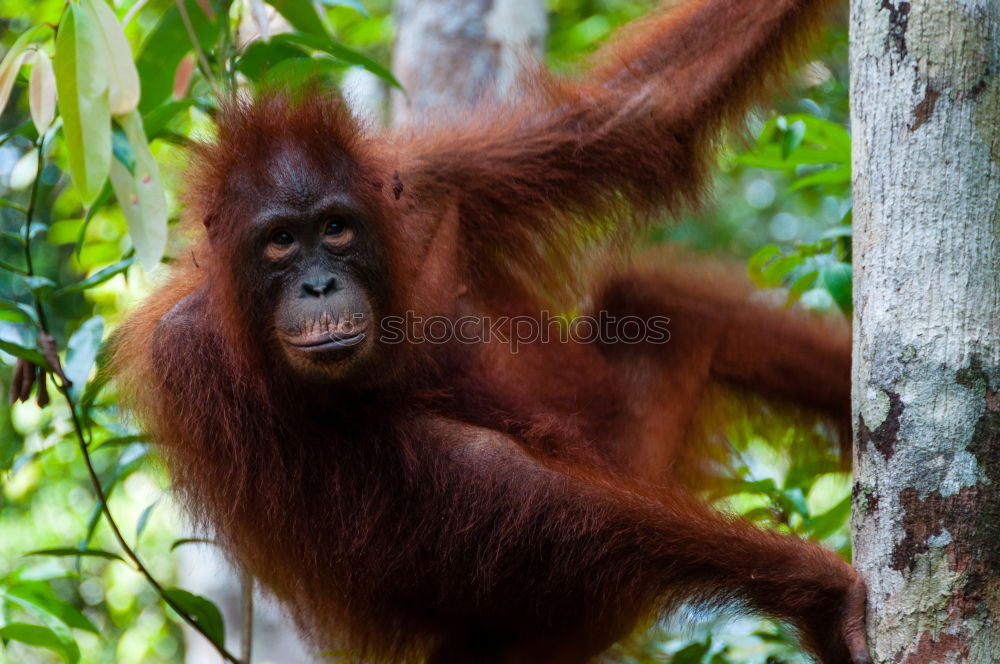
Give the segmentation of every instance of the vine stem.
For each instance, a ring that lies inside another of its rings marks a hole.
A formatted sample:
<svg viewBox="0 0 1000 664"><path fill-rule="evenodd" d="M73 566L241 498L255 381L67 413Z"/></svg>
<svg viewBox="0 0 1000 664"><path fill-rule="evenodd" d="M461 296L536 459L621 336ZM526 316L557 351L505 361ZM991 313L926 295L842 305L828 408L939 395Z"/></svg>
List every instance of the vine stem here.
<svg viewBox="0 0 1000 664"><path fill-rule="evenodd" d="M238 47L234 42L232 31L232 19L231 14L232 0L224 0L221 5L221 10L223 25L221 40L221 63L223 84L230 101L236 100L237 88L235 66L235 53ZM241 11L241 5L237 12Z"/></svg>
<svg viewBox="0 0 1000 664"><path fill-rule="evenodd" d="M212 644L223 659L231 664L247 664L231 653L222 644L218 644L197 621L172 598L141 560L135 550L128 544L111 512L107 497L93 464L85 431L78 415L75 402L70 392L70 382L52 373L53 380L68 405L78 446L85 462L91 483L109 527L122 550L137 570L165 603L177 613L186 623L203 636ZM31 226L35 212L38 186L43 166L44 136L40 136L35 144L39 154L35 180L32 185L26 217L24 242L27 276L33 276L33 266L31 258ZM41 331L46 335L50 335L49 327L41 300L34 292L33 297L38 314Z"/></svg>
<svg viewBox="0 0 1000 664"><path fill-rule="evenodd" d="M245 569L241 569L240 573L241 593L241 629L240 633L241 643L240 655L244 664L250 664L252 656L254 611L254 577Z"/></svg>
<svg viewBox="0 0 1000 664"><path fill-rule="evenodd" d="M107 498L93 464L83 428L76 411L75 403L69 392L69 385L60 380L58 387L69 407L78 445L85 462L90 479L106 520L119 545L138 571L165 603L169 606L190 626L207 639L224 659L232 664L244 664L239 658L231 653L222 645L217 643L196 620L174 601L159 582L150 572L130 545L126 541L117 523L111 513Z"/></svg>
<svg viewBox="0 0 1000 664"><path fill-rule="evenodd" d="M185 0L175 0L175 2L184 26L196 54L199 66L207 82L211 88L214 94L218 97L219 91L213 76L211 67L197 37L185 5Z"/></svg>
<svg viewBox="0 0 1000 664"><path fill-rule="evenodd" d="M26 216L24 236L24 245L26 272L26 276L34 276L31 248L31 226L35 212L39 186L44 164L44 149L45 139L44 135L40 135L36 142L37 157L36 172L29 195L29 201ZM44 332L48 333L48 324L41 301L33 291L33 297L40 326Z"/></svg>

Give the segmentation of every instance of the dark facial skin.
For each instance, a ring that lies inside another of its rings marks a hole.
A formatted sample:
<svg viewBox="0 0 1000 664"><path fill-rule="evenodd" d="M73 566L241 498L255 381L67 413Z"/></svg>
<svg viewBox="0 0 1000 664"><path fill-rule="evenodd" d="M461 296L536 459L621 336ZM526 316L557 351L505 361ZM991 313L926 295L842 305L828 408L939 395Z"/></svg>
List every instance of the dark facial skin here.
<svg viewBox="0 0 1000 664"><path fill-rule="evenodd" d="M293 205L271 205L255 219L257 256L268 282L268 290L276 300L273 312L273 328L276 342L290 366L304 378L321 381L338 380L364 360L375 340L376 322L372 296L365 287L365 273L375 262L373 240L365 222L365 215L347 194L335 193Z"/></svg>

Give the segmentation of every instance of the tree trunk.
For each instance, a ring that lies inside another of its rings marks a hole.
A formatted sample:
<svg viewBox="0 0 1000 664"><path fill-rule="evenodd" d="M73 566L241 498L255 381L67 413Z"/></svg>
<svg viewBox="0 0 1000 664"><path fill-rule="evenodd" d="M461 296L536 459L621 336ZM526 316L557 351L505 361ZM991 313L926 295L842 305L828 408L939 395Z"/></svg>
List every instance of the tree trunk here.
<svg viewBox="0 0 1000 664"><path fill-rule="evenodd" d="M1000 655L1000 4L994 0L852 0L851 40L854 195L855 336L854 387L856 471L854 490L854 558L869 587L868 628L875 662L994 662Z"/></svg>
<svg viewBox="0 0 1000 664"><path fill-rule="evenodd" d="M428 111L459 113L485 92L495 88L502 94L510 92L520 70L521 57L533 53L541 56L547 32L545 0L397 0L395 8L397 32L393 58L393 71L409 96L393 91L393 123L398 126L408 123Z"/></svg>

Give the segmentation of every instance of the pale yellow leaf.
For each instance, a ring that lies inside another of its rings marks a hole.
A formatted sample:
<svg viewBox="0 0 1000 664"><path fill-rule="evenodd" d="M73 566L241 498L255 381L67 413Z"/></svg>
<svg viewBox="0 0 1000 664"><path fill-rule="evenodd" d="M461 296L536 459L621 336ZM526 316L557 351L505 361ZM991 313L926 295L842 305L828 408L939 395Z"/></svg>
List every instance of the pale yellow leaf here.
<svg viewBox="0 0 1000 664"><path fill-rule="evenodd" d="M38 151L34 149L30 149L21 156L10 171L8 185L13 190L23 190L28 188L34 181L37 174L38 164Z"/></svg>
<svg viewBox="0 0 1000 664"><path fill-rule="evenodd" d="M34 57L34 62L29 81L29 105L32 119L40 136L44 134L51 125L54 119L56 103L56 88L54 72L49 56L41 50L36 50Z"/></svg>
<svg viewBox="0 0 1000 664"><path fill-rule="evenodd" d="M116 16L109 6L102 0L83 0L82 4L95 19L101 39L107 51L109 90L109 103L112 114L119 115L129 113L137 107L140 95L140 85L138 73L134 63L130 47Z"/></svg>
<svg viewBox="0 0 1000 664"><path fill-rule="evenodd" d="M8 101L20 67L25 57L24 51L12 55L13 48L0 64L0 113L1 115Z"/></svg>
<svg viewBox="0 0 1000 664"><path fill-rule="evenodd" d="M107 59L92 15L71 2L65 9L57 34L54 66L58 96L71 176L84 204L89 206L99 194L107 178L111 159L111 117L108 101L108 80L105 66Z"/></svg>
<svg viewBox="0 0 1000 664"><path fill-rule="evenodd" d="M135 110L128 114L118 117L117 121L126 135L135 157L134 175L117 159L112 160L110 172L112 185L124 216L139 262L149 271L160 263L166 245L167 231L167 212L165 196L157 164L152 155L143 129L141 115Z"/></svg>
<svg viewBox="0 0 1000 664"><path fill-rule="evenodd" d="M0 115L7 104L20 67L24 60L27 48L34 37L43 29L47 29L46 26L36 26L21 34L15 41L0 62Z"/></svg>

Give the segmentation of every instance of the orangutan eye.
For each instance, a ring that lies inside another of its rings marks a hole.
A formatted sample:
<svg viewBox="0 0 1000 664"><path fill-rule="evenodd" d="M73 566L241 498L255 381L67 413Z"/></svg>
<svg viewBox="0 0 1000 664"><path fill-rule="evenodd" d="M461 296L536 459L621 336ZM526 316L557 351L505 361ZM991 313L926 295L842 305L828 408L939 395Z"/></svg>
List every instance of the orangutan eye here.
<svg viewBox="0 0 1000 664"><path fill-rule="evenodd" d="M287 247L294 243L294 238L288 231L282 230L278 230L273 233L270 240L272 244L281 247Z"/></svg>
<svg viewBox="0 0 1000 664"><path fill-rule="evenodd" d="M336 236L342 234L346 228L345 224L341 221L337 220L330 220L324 228L324 236Z"/></svg>

